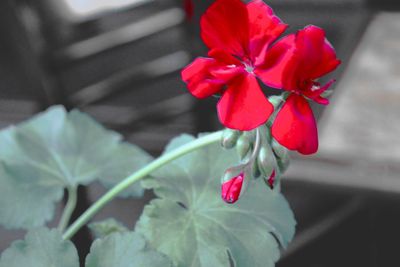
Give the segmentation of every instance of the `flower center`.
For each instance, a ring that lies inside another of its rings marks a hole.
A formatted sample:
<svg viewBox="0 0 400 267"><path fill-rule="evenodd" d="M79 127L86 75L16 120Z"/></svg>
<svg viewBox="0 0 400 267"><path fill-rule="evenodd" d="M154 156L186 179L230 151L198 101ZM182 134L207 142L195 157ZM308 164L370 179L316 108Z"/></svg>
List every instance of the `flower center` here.
<svg viewBox="0 0 400 267"><path fill-rule="evenodd" d="M308 80L304 80L298 84L299 88L299 89L304 92L309 91L313 92L320 89L321 86L320 83L315 81L311 79L306 79Z"/></svg>
<svg viewBox="0 0 400 267"><path fill-rule="evenodd" d="M310 89L311 91L315 91L320 89L320 85L317 83L313 83L313 84Z"/></svg>
<svg viewBox="0 0 400 267"><path fill-rule="evenodd" d="M253 73L254 69L254 67L253 66L246 63L243 63L244 65L245 70L249 73Z"/></svg>

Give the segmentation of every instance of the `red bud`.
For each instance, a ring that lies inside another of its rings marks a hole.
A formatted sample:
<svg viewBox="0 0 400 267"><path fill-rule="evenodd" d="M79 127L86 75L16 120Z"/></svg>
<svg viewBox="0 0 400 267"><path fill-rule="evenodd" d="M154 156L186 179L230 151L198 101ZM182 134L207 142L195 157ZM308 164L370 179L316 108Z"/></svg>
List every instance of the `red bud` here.
<svg viewBox="0 0 400 267"><path fill-rule="evenodd" d="M268 182L269 187L272 189L274 188L274 186L276 174L275 170L273 170L267 182Z"/></svg>
<svg viewBox="0 0 400 267"><path fill-rule="evenodd" d="M221 191L222 199L226 202L230 204L232 204L236 202L239 198L241 191L244 179L244 173L240 173L239 175L227 181L223 182L221 189Z"/></svg>

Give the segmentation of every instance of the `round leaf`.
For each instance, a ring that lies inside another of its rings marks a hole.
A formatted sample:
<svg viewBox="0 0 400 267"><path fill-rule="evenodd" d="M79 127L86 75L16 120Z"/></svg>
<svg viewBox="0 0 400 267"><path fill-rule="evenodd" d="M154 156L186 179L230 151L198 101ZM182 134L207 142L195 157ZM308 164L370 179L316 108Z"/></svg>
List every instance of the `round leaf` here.
<svg viewBox="0 0 400 267"><path fill-rule="evenodd" d="M51 230L43 228L39 228L28 232L24 240L16 241L12 244L10 248L6 249L1 256L0 261L0 267L20 267L24 266L35 267L79 267L79 261L77 252L73 244L69 241L64 241L62 238L60 233L56 230Z"/></svg>
<svg viewBox="0 0 400 267"><path fill-rule="evenodd" d="M130 230L124 225L118 221L113 218L110 218L103 221L98 222L94 222L90 224L89 225L90 230L91 230L96 238L103 238L109 235L117 232L120 233L127 232Z"/></svg>
<svg viewBox="0 0 400 267"><path fill-rule="evenodd" d="M57 106L51 108L16 126L12 126L0 131L0 160L4 166L5 171L0 170L0 192L8 191L0 194L0 203L13 203L7 207L0 209L0 223L10 228L28 228L42 225L52 217L53 203L61 198L60 192L67 187L75 187L80 184L86 185L98 178L105 186L113 186L131 173L145 165L153 159L146 152L131 144L122 142L122 137L117 133L106 129L89 116L76 110L67 113L63 107ZM143 190L138 183L123 192L123 196L143 196ZM14 216L9 216L11 208ZM28 190L31 185L32 191Z"/></svg>
<svg viewBox="0 0 400 267"><path fill-rule="evenodd" d="M236 154L229 151L222 150L219 145L211 145L205 148L191 153L156 172L153 178L142 183L149 188L153 188L159 199L154 200L146 207L136 227L156 249L171 257L178 267L209 267L225 267L230 266L230 257L236 266L272 267L278 259L280 254L279 247L285 247L293 237L295 228L295 220L288 204L282 195L277 191L271 191L260 179L249 184L248 190L235 205L230 205L223 202L220 197L220 177L227 168L236 165L238 161ZM185 135L172 141L166 152L194 139L195 138Z"/></svg>
<svg viewBox="0 0 400 267"><path fill-rule="evenodd" d="M153 267L171 267L173 266L170 260L164 255L148 247L143 237L136 233L131 232L129 233L114 233L102 239L97 239L92 245L90 253L86 259L86 267L146 267L144 266Z"/></svg>
<svg viewBox="0 0 400 267"><path fill-rule="evenodd" d="M39 184L31 178L31 174L27 173L23 176L17 175L10 175L1 163L0 166L0 224L4 225L7 228L28 228L40 226L53 217L55 203L62 199L63 191L61 187Z"/></svg>

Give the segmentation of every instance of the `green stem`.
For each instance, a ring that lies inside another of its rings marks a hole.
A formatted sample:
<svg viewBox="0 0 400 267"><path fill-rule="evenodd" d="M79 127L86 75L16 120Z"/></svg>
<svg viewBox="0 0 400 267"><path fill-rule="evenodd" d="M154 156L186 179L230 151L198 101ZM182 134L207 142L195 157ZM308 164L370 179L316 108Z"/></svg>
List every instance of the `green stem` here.
<svg viewBox="0 0 400 267"><path fill-rule="evenodd" d="M59 222L58 228L62 233L68 225L69 222L73 212L75 209L77 202L77 188L75 187L70 187L67 189L68 195L68 199L61 218Z"/></svg>
<svg viewBox="0 0 400 267"><path fill-rule="evenodd" d="M63 240L69 239L82 227L101 209L123 191L136 182L144 178L157 169L178 158L188 153L213 143L220 142L222 135L222 131L219 131L199 138L168 153L161 156L152 162L123 180L107 192L90 207L67 229L63 235Z"/></svg>

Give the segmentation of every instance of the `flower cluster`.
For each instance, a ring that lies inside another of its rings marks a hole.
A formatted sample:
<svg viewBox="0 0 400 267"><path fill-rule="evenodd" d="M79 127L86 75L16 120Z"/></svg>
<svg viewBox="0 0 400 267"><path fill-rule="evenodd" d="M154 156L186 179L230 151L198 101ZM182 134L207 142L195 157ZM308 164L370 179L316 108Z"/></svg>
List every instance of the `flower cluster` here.
<svg viewBox="0 0 400 267"><path fill-rule="evenodd" d="M288 150L279 144L275 139L270 136L270 131L265 124L254 130L243 132L229 129L225 129L222 135L221 144L225 149L235 148L240 161L238 165L228 168L223 175L221 181L221 196L224 201L231 204L236 202L244 192L250 180L262 178L268 187L273 190L279 182L281 174L285 172L289 164L289 159Z"/></svg>
<svg viewBox="0 0 400 267"><path fill-rule="evenodd" d="M325 85L318 84L317 79L334 70L340 63L332 46L326 39L324 31L316 26L310 25L295 33L279 39L287 27L273 12L271 8L261 0L254 0L246 4L239 0L216 0L201 18L201 37L209 49L207 58L202 57L196 59L182 71L182 78L186 83L191 94L198 98L203 98L215 95L222 95L217 106L219 118L222 124L229 128L244 131L252 130L264 124L273 119L271 130L273 138L286 148L297 151L303 154L311 154L316 152L318 148L318 140L316 122L308 101L311 100L324 105L329 103L322 95L334 81L329 82ZM274 106L265 95L259 84L259 80L269 87L285 90L287 97L282 105Z"/></svg>

